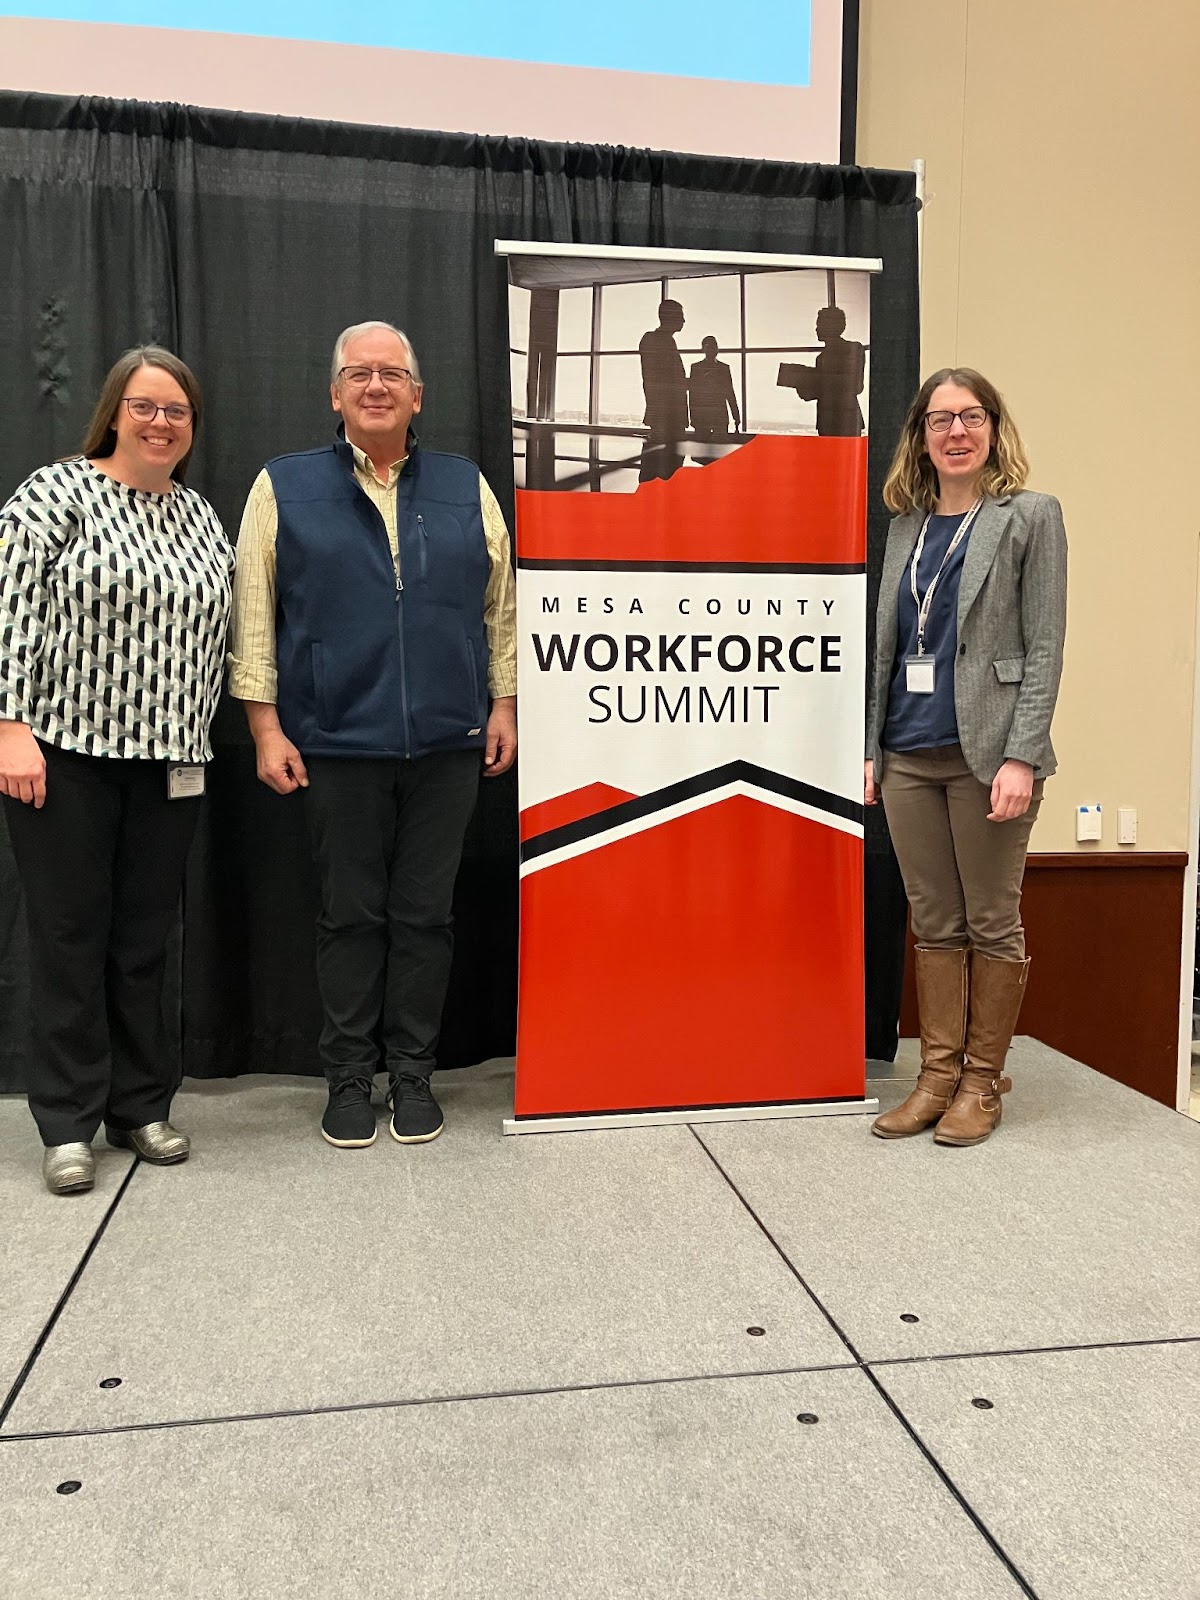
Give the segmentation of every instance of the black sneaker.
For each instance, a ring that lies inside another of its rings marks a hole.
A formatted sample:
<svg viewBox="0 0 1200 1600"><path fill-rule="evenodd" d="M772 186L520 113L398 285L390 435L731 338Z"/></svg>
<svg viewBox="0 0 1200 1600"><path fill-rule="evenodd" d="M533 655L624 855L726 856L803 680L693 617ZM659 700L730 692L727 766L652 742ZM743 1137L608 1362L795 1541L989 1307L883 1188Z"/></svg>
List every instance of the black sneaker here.
<svg viewBox="0 0 1200 1600"><path fill-rule="evenodd" d="M373 1145L377 1136L376 1116L371 1106L372 1078L364 1076L349 1075L330 1082L328 1103L321 1124L322 1137L329 1143L339 1148L350 1149L364 1148Z"/></svg>
<svg viewBox="0 0 1200 1600"><path fill-rule="evenodd" d="M390 1131L393 1138L404 1144L427 1142L437 1137L442 1130L444 1122L442 1111L433 1095L428 1080L421 1076L405 1074L392 1077L389 1099L393 1112L390 1124Z"/></svg>

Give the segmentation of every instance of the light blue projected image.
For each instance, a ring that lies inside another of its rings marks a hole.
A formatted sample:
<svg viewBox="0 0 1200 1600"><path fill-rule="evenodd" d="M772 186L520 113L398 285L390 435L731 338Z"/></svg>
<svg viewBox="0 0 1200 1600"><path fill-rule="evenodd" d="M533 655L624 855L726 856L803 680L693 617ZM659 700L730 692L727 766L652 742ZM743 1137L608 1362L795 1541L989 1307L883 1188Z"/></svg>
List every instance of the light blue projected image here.
<svg viewBox="0 0 1200 1600"><path fill-rule="evenodd" d="M431 0L424 6L401 8L387 0L362 0L356 5L330 6L327 0L206 0L196 7L169 10L151 0L0 0L0 15L188 29L375 46L571 66L607 68L753 83L808 86L810 70L811 0L760 0L736 6L727 0L695 0L677 9L635 0L600 0L593 6L563 4L561 0L521 0L507 8L488 0Z"/></svg>

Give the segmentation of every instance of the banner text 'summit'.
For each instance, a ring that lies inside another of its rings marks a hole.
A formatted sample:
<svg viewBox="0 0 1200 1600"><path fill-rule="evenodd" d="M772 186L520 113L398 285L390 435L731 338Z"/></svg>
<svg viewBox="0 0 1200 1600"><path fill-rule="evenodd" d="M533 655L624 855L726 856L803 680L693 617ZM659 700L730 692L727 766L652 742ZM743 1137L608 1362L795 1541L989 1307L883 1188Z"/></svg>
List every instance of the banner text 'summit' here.
<svg viewBox="0 0 1200 1600"><path fill-rule="evenodd" d="M647 721L655 723L770 723L771 696L780 693L780 685L729 685L722 694L705 686L681 685L676 695L662 686L606 684L592 686L587 697L594 709L587 719L591 723L611 722L615 713L620 722L633 724Z"/></svg>

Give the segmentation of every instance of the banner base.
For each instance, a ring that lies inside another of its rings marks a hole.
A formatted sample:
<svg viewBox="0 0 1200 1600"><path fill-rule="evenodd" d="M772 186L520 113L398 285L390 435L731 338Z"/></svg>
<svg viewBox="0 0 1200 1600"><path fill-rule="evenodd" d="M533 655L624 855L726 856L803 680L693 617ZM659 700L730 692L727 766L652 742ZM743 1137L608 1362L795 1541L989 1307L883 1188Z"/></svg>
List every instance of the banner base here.
<svg viewBox="0 0 1200 1600"><path fill-rule="evenodd" d="M622 1113L604 1113L568 1116L504 1118L502 1126L504 1135L582 1131L595 1131L637 1127L838 1115L873 1115L879 1112L879 1099L871 1098L862 1100L754 1105L690 1109L667 1109Z"/></svg>

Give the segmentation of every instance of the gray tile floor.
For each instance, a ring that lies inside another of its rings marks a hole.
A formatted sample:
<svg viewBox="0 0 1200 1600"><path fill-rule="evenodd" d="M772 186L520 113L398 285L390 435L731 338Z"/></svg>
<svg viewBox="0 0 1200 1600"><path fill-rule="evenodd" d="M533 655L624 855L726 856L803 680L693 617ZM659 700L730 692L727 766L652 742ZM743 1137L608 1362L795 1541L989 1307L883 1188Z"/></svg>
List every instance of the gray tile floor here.
<svg viewBox="0 0 1200 1600"><path fill-rule="evenodd" d="M428 1148L334 1152L314 1134L324 1095L313 1081L262 1077L188 1087L175 1106L196 1147L186 1167L157 1171L103 1148L96 1193L57 1201L40 1190L37 1145L23 1103L0 1098L0 1519L0 1597L165 1597L635 1597L951 1600L1029 1595L1045 1600L1200 1600L1200 1327L1200 1127L1030 1041L1018 1041L1002 1130L976 1151L874 1141L858 1117L503 1138L499 1123L512 1098L509 1062L439 1079L448 1132ZM885 1105L906 1093L913 1055L871 1080Z"/></svg>

